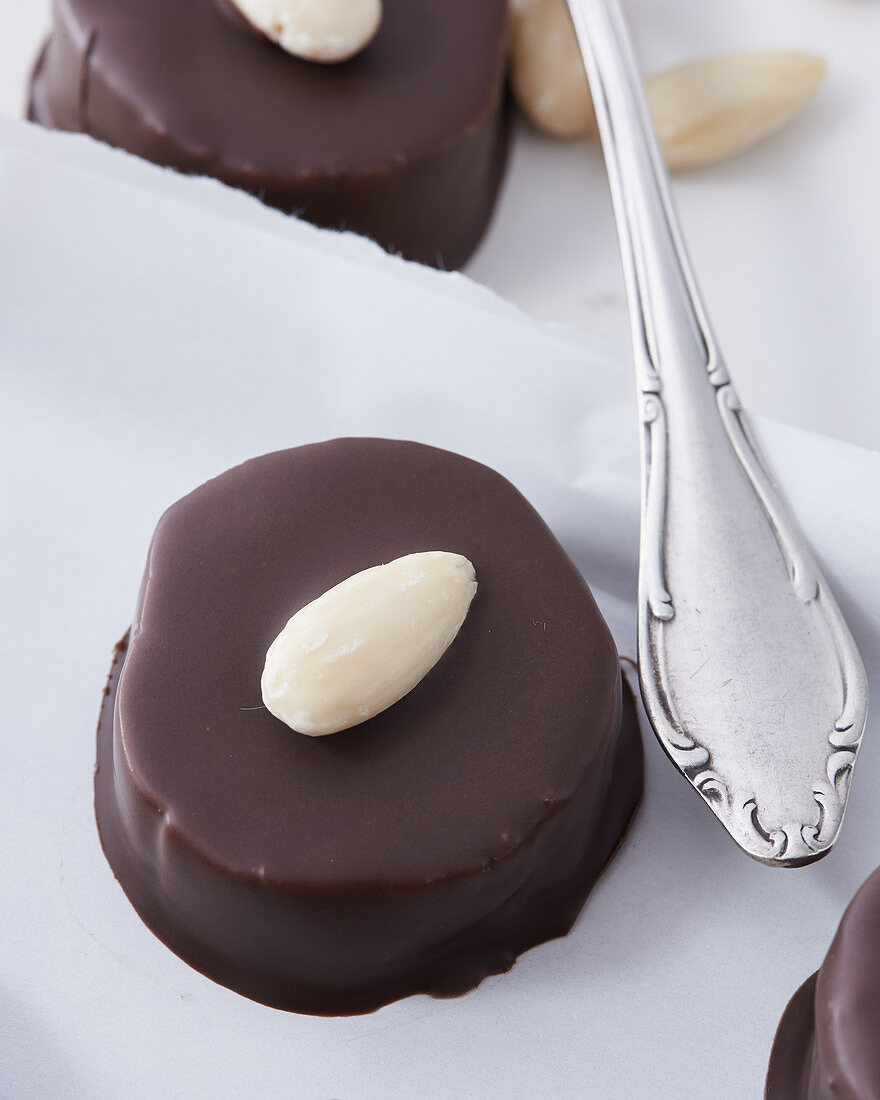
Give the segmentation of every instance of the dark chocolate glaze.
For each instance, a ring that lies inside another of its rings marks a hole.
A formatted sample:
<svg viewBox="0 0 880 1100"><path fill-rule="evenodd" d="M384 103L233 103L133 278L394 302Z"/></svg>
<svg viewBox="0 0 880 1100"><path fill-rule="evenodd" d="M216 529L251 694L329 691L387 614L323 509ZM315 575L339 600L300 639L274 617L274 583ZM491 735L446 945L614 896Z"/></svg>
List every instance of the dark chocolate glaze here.
<svg viewBox="0 0 880 1100"><path fill-rule="evenodd" d="M773 1044L765 1094L767 1100L880 1100L880 869L862 886L846 911L822 967L795 993L782 1018Z"/></svg>
<svg viewBox="0 0 880 1100"><path fill-rule="evenodd" d="M383 22L375 39L359 56L339 65L325 66L297 59L259 35L243 29L212 0L55 0L53 29L33 74L28 117L51 127L86 133L157 163L189 173L209 175L255 194L267 203L324 226L351 228L412 259L451 268L460 266L476 246L491 214L506 157L507 137L504 98L508 0L385 0Z"/></svg>
<svg viewBox="0 0 880 1100"><path fill-rule="evenodd" d="M643 787L641 745L630 697L621 729L621 679L615 645L582 578L539 516L509 482L479 463L423 445L361 438L303 447L252 460L201 487L165 512L154 537L131 639L117 653L99 725L95 807L104 850L120 883L146 924L181 957L212 978L266 1005L325 1015L365 1012L411 993L462 993L491 973L506 971L521 951L567 931L627 827ZM366 724L327 738L307 738L288 729L261 706L260 676L267 647L293 612L351 573L426 548L460 552L473 560L480 588L460 635L442 660L408 696Z"/></svg>

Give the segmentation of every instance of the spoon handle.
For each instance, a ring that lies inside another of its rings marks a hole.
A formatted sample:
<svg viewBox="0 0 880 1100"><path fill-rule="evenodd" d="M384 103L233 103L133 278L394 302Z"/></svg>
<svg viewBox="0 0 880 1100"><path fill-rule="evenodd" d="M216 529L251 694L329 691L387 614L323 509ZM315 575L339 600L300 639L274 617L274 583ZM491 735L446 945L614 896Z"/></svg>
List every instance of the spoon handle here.
<svg viewBox="0 0 880 1100"><path fill-rule="evenodd" d="M744 850L760 862L780 866L801 866L827 854L838 836L867 711L867 682L860 656L837 605L758 450L708 322L681 235L665 168L618 0L567 0L589 77L611 187L630 306L642 432L642 517L639 584L639 670L645 708L662 747Z"/></svg>

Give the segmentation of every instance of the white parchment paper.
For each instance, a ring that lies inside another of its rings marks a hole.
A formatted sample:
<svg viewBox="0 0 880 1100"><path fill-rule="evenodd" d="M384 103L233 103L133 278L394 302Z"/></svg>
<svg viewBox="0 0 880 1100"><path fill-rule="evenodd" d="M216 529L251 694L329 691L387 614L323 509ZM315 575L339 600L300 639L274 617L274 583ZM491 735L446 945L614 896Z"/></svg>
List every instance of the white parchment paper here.
<svg viewBox="0 0 880 1100"><path fill-rule="evenodd" d="M414 268L357 239L313 230L211 183L182 179L78 138L52 135L0 119L0 760L0 1095L14 1097L293 1097L308 1100L387 1100L391 1098L758 1098L778 1017L797 985L820 963L847 900L880 859L880 741L876 721L869 721L842 839L830 858L808 869L774 872L745 858L649 738L644 806L622 851L598 885L570 936L526 953L511 972L454 1001L414 997L367 1017L327 1020L280 1013L249 1002L196 974L147 932L120 891L100 852L90 804L95 721L113 644L129 624L152 527L164 507L198 483L249 456L344 433L413 438L460 451L499 468L537 505L590 581L624 653L632 655L638 519L637 435L630 368L597 340L534 322L465 278ZM772 424L763 424L765 447L836 591L876 684L880 655L880 518L877 503L880 456Z"/></svg>

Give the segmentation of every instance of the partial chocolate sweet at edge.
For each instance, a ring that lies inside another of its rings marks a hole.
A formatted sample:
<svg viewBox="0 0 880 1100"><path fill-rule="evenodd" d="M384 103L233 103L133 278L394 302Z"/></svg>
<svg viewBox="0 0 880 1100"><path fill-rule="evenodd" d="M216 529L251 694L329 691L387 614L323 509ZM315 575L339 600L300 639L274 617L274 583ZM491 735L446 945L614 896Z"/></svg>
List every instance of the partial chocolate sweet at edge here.
<svg viewBox="0 0 880 1100"><path fill-rule="evenodd" d="M766 1100L880 1100L880 917L880 870L874 872L860 889L846 911L822 967L794 994L779 1024L772 1051L765 1092Z"/></svg>
<svg viewBox="0 0 880 1100"><path fill-rule="evenodd" d="M340 65L325 66L298 59L224 15L215 0L55 0L53 31L37 64L31 86L29 118L55 128L86 133L152 161L189 173L210 175L323 226L353 229L412 259L450 268L460 267L476 246L490 217L505 162L507 141L504 95L508 0L387 0L380 32L363 53Z"/></svg>
<svg viewBox="0 0 880 1100"><path fill-rule="evenodd" d="M520 951L568 931L596 878L620 841L642 792L641 748L631 699L621 727L621 679L615 646L583 580L544 523L511 484L483 465L430 447L379 440L340 440L254 459L199 488L165 513L154 538L131 642L118 651L99 725L96 807L102 843L117 878L147 925L187 962L222 984L275 1007L326 1015L364 1012L411 993L455 994L511 966ZM265 650L291 613L338 581L366 567L423 549L440 547L472 558L480 588L455 644L411 694L363 726L326 738L306 738L291 731L261 707L259 681Z"/></svg>

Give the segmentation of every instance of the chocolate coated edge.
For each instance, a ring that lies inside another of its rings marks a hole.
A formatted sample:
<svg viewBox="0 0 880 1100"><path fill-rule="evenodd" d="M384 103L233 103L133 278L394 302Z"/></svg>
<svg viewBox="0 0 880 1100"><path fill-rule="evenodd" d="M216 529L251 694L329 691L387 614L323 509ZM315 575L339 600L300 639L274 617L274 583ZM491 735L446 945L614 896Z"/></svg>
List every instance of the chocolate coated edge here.
<svg viewBox="0 0 880 1100"><path fill-rule="evenodd" d="M777 1029L772 1048L765 1088L765 1100L804 1100L809 1094L811 1072L814 1059L815 993L818 975L817 971L800 986L786 1007Z"/></svg>
<svg viewBox="0 0 880 1100"><path fill-rule="evenodd" d="M599 828L587 848L574 886L523 899L512 895L506 905L467 931L466 942L456 941L428 967L391 985L383 983L380 988L332 991L298 988L291 994L288 981L275 995L267 996L267 975L259 975L252 981L223 959L206 957L203 944L192 941L179 927L170 927L153 901L150 883L144 881L126 843L114 791L113 717L116 693L128 641L127 634L114 650L113 662L103 698L97 732L97 765L95 773L95 806L101 845L113 872L143 922L170 949L205 976L269 1007L323 1016L350 1015L372 1012L386 1004L410 995L455 996L474 988L487 976L508 971L523 951L569 932L597 879L611 860L625 836L641 800L643 785L643 753L634 700L624 680L622 687L622 719L619 736L613 739L605 803L598 808ZM532 910L528 935L522 935L524 903ZM505 936L503 927L507 922L518 934ZM561 811L554 815L562 825Z"/></svg>
<svg viewBox="0 0 880 1100"><path fill-rule="evenodd" d="M821 967L793 997L780 1021L768 1071L766 1097L776 1100L880 1100L880 938L880 868L863 883L846 908Z"/></svg>

